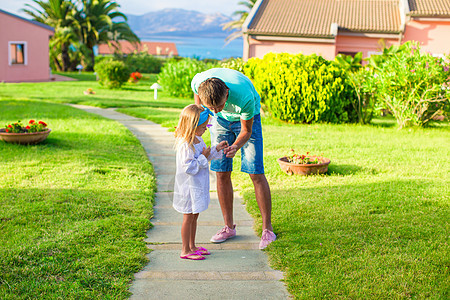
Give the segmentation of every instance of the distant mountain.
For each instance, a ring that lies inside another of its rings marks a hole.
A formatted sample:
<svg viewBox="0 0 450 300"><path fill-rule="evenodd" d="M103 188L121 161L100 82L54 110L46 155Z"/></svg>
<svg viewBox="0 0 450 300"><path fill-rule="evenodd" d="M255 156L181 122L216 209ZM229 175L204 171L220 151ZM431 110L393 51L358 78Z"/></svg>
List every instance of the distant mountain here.
<svg viewBox="0 0 450 300"><path fill-rule="evenodd" d="M142 39L160 36L187 37L221 37L225 38L231 32L222 30L222 25L232 20L232 18L220 13L210 14L206 14L196 11L180 9L164 9L154 12L150 12L140 16L134 15L127 15L129 25L138 37Z"/></svg>

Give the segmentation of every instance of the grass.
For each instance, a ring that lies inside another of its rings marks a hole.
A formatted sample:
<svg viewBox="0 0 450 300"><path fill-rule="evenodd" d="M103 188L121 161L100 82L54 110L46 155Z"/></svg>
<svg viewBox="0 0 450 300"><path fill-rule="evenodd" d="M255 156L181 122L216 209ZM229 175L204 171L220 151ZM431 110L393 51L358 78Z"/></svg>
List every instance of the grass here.
<svg viewBox="0 0 450 300"><path fill-rule="evenodd" d="M34 119L47 121L52 132L46 141L38 145L28 146L0 143L0 176L2 183L0 191L0 299L123 299L129 296L128 287L134 273L141 269L146 263L145 255L148 251L144 241L146 231L150 226L149 219L152 215L152 200L156 186L152 168L140 144L125 127L113 121L102 119L65 105L25 100L0 100L0 125L12 121Z"/></svg>
<svg viewBox="0 0 450 300"><path fill-rule="evenodd" d="M449 299L449 211L450 132L448 123L426 129L397 130L393 118L375 119L372 125L299 125L287 124L263 117L266 174L272 191L274 228L279 238L266 249L272 266L283 271L289 292L297 299L325 298L388 299L428 298ZM179 111L193 100L168 97L163 91L157 101L153 100L153 92L148 89L152 82L149 78L136 85L129 84L121 91L107 90L90 81L0 85L0 122L14 121L23 115L36 118L33 114L42 110L33 105L39 103L49 109L42 118L54 118L66 132L63 136L54 131L45 145L28 147L16 159L20 146L2 145L1 151L11 157L1 162L1 179L8 182L8 189L25 190L27 194L10 195L3 187L0 202L7 204L9 216L19 211L31 218L35 213L29 213L22 204L27 199L35 199L34 192L54 200L51 207L56 207L61 195L66 195L61 207L77 204L76 215L83 219L75 224L95 224L82 218L111 207L112 194L123 193L123 199L147 192L150 198L152 188L127 187L126 180L116 174L119 158L98 152L97 138L83 142L78 130L66 126L66 111L82 115L76 122L87 122L74 128L91 131L96 134L118 129L134 146L137 142L117 123L94 117L54 103L70 102L105 107L120 107L120 111L157 122L171 129L176 125ZM81 279L58 281L52 285L43 285L40 291L36 279L20 275L29 272L29 265L39 267L51 247L44 248L35 259L32 244L46 245L46 241L53 238L52 232L65 237L78 231L73 229L63 233L65 226L50 230L46 228L54 221L20 222L11 232L36 232L41 236L25 242L26 233L17 241L10 232L5 239L16 252L11 254L4 249L1 254L2 268L0 291L7 291L12 282L33 287L24 293L32 296L43 290L54 289L54 295L70 295L76 288L59 289L58 283L78 287L91 277L83 275L93 272L96 284L86 283L94 298L114 294L111 298L121 298L126 295L125 278L111 294L107 294L105 270L100 266L78 265L77 258L84 262L82 250L72 251L62 237L57 241L63 245L60 254L73 263L68 266L61 260L54 261L47 270L77 270ZM281 171L275 159L288 154L290 148L302 153L322 154L332 160L327 174L319 176L288 176ZM108 223L102 230L90 231L90 236L76 243L80 249L91 246L90 239L109 239L101 234L104 230L119 235L133 236L137 246L133 253L134 263L124 269L122 277L130 276L142 264L143 251L140 247L145 226L129 228L125 226L115 227ZM259 233L261 221L249 176L233 171L233 183L243 196L249 211L256 219L256 229ZM13 114L11 109L4 109L4 103L25 104L33 103L29 111L19 111ZM119 149L113 153L128 153L123 144L106 139L105 151ZM119 263L113 251L105 251L96 260ZM20 265L9 276L16 276L17 280L5 279L5 270L12 260ZM145 163L142 150L138 146L136 157L124 165ZM85 179L112 175L118 185L108 186L109 182ZM59 222L67 223L74 216L61 209ZM93 97L81 94L89 86L97 92ZM27 205L36 204L35 212L41 215L39 201L29 200ZM73 146L82 147L75 155L65 156ZM85 199L98 199L102 199L93 209ZM138 177L153 181L146 168ZM80 194L79 184L90 185L85 194ZM61 150L60 155L48 154L48 148ZM37 151L47 159L39 161L33 154ZM55 180L48 170L53 170L62 180ZM147 216L152 213L146 207L139 216ZM7 223L2 215L1 237ZM84 160L93 156L97 157L89 165ZM240 164L236 158L234 169L239 171ZM46 173L48 180L35 180ZM107 249L107 244L101 243L98 250Z"/></svg>
<svg viewBox="0 0 450 300"><path fill-rule="evenodd" d="M271 185L273 205L273 224L279 239L267 249L273 267L284 271L289 291L298 299L323 298L389 299L396 298L448 298L449 294L449 206L450 136L448 128L440 129L398 130L394 127L359 126L355 125L290 125L286 124L270 125L264 127L266 174ZM322 153L332 161L327 174L322 176L288 176L280 171L275 159L286 155L290 147L300 152ZM234 181L243 195L252 215L261 223L252 185L245 175L236 172Z"/></svg>
<svg viewBox="0 0 450 300"><path fill-rule="evenodd" d="M90 73L87 74L69 73L70 77L83 79L83 81L48 82L42 83L0 83L0 97L3 99L10 99L19 100L23 99L48 102L57 103L64 103L88 105L97 106L103 108L115 107L124 108L134 107L173 108L181 109L192 101L189 100L170 97L163 92L158 93L159 98L155 102L153 92L150 88L151 84L157 81L154 74L144 74L143 80L136 84L127 84L119 91L100 86L97 82L90 80L95 76ZM83 92L88 88L92 88L96 93L92 95L84 95ZM92 78L88 81L84 81L85 78Z"/></svg>

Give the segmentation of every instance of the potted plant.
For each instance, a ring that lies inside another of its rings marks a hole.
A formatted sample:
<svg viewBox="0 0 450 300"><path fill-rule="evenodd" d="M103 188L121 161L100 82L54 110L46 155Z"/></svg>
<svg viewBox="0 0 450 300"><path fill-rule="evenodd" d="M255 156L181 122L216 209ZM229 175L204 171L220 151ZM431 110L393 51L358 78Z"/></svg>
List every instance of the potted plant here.
<svg viewBox="0 0 450 300"><path fill-rule="evenodd" d="M10 143L27 144L36 144L46 139L51 131L51 129L47 128L47 124L42 121L37 122L34 120L30 120L27 126L23 126L20 120L18 122L6 125L5 128L0 128L0 140Z"/></svg>
<svg viewBox="0 0 450 300"><path fill-rule="evenodd" d="M86 95L96 94L95 93L95 92L92 88L88 88L88 89L82 92Z"/></svg>
<svg viewBox="0 0 450 300"><path fill-rule="evenodd" d="M308 152L305 154L296 154L294 150L291 148L292 155L282 157L277 160L281 168L286 174L291 175L295 174L302 175L322 174L328 172L328 166L331 162L330 159L320 156L312 155Z"/></svg>

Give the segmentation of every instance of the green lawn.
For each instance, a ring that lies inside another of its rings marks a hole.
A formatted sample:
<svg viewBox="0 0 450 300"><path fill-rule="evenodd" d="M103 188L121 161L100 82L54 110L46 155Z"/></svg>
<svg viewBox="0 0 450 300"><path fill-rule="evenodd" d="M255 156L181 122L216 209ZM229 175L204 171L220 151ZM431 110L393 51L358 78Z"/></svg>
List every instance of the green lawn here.
<svg viewBox="0 0 450 300"><path fill-rule="evenodd" d="M134 273L145 265L147 248L143 240L150 225L149 219L152 215L152 201L156 186L153 170L140 144L124 126L113 121L102 119L65 105L25 100L0 100L0 124L19 119L26 122L31 118L47 122L52 132L46 141L39 145L29 146L0 143L0 178L2 182L0 190L0 299L125 299L129 294L127 290Z"/></svg>
<svg viewBox="0 0 450 300"><path fill-rule="evenodd" d="M266 172L272 190L273 208L273 224L279 240L268 247L268 253L273 266L285 272L289 290L297 299L316 298L386 299L401 298L448 298L450 285L449 210L450 133L448 129L404 130L400 131L393 127L358 126L354 125L269 125L264 126ZM276 162L277 158L285 155L290 148L303 152L322 153L332 161L327 175L322 176L287 176L281 172ZM260 222L253 189L247 177L238 173L236 182L248 205L249 210Z"/></svg>
<svg viewBox="0 0 450 300"><path fill-rule="evenodd" d="M448 123L426 129L396 129L394 120L387 118L374 120L373 125L294 125L263 118L266 174L272 191L274 228L279 238L266 249L273 267L283 271L289 291L297 299L326 298L365 299L420 298L445 299L450 297L449 204L450 132ZM150 205L154 184L151 168L136 140L120 124L91 116L66 106L52 103L76 103L108 107L121 107L120 111L157 122L171 128L176 125L179 111L193 100L168 97L163 91L156 102L149 87L154 80L150 76L136 85L129 84L121 91L108 90L91 81L20 84L0 84L0 124L33 117L45 119L54 130L45 144L29 147L1 144L0 178L7 183L0 194L0 202L6 211L1 211L1 249L0 298L11 293L12 288L22 289L29 298L48 290L49 295L61 295L75 298L86 295L101 298L122 298L126 296L127 280L144 262L142 239L151 213ZM290 148L302 153L322 154L332 160L328 173L320 176L288 176L280 171L276 159L289 153ZM234 186L244 197L249 211L257 220L257 233L261 223L251 183L247 175L234 171ZM115 285L111 281L111 274L98 265L88 264L89 260L105 261L115 266L120 262L124 265L112 272L121 281ZM121 220L140 219L134 226L116 226L115 217ZM116 252L116 243L107 244L105 240L130 244ZM90 86L97 94L85 96L82 91ZM98 256L89 255L94 239ZM63 270L71 275L59 278ZM130 239L114 240L118 236L125 236ZM239 161L235 160L235 170L239 170ZM94 135L87 139L83 131ZM37 271L41 276L29 277ZM109 180L98 180L107 176Z"/></svg>
<svg viewBox="0 0 450 300"><path fill-rule="evenodd" d="M156 82L156 78L154 74L144 74L143 80L136 84L131 84L127 83L120 91L109 89L100 85L95 81L91 81L96 75L73 72L69 73L70 77L83 79L83 81L48 82L44 83L0 83L0 97L3 99L14 99L19 100L24 99L49 102L58 103L66 103L98 106L103 108L114 107L139 107L144 106L162 108L182 108L191 102L191 100L168 97L163 91L158 93L159 99L155 101L153 90L149 89L152 83ZM88 88L92 88L96 94L88 95L84 95L83 91L87 90Z"/></svg>

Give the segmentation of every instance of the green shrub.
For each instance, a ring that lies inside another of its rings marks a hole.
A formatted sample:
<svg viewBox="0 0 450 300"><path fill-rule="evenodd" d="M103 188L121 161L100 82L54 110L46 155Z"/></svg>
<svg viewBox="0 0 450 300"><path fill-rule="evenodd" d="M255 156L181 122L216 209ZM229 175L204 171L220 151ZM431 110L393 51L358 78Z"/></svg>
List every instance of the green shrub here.
<svg viewBox="0 0 450 300"><path fill-rule="evenodd" d="M352 97L349 99L355 112L356 112L359 124L369 124L373 117L375 110L376 98L375 94L376 90L373 84L372 78L373 74L368 68L363 68L361 63L362 61L362 52L358 52L354 57L347 55L340 54L336 56L335 61L338 65L340 67L346 70L347 80L354 89L356 97Z"/></svg>
<svg viewBox="0 0 450 300"><path fill-rule="evenodd" d="M219 65L220 61L219 59L209 58L204 58L203 60L202 58L202 62L207 63L205 64Z"/></svg>
<svg viewBox="0 0 450 300"><path fill-rule="evenodd" d="M221 62L221 66L222 68L226 68L236 70L242 73L244 73L244 62L242 58L231 58Z"/></svg>
<svg viewBox="0 0 450 300"><path fill-rule="evenodd" d="M251 78L264 103L273 117L285 121L296 123L300 122L305 123L324 122L337 123L357 121L357 114L353 109L351 103L356 96L353 88L347 79L347 70L338 67L336 63L315 55L306 56L301 54L295 55L284 53L278 54L270 53L265 55L263 59L253 58L244 65L244 73Z"/></svg>
<svg viewBox="0 0 450 300"><path fill-rule="evenodd" d="M101 62L101 61L108 60L114 60L114 56L112 55L96 55L94 61L95 59L95 65Z"/></svg>
<svg viewBox="0 0 450 300"><path fill-rule="evenodd" d="M95 65L94 69L99 79L100 84L112 89L116 88L120 88L122 85L128 81L130 74L130 69L126 66L124 62L110 59L111 60L101 60L101 61Z"/></svg>
<svg viewBox="0 0 450 300"><path fill-rule="evenodd" d="M171 96L187 98L192 97L193 93L191 87L191 82L193 78L196 74L217 66L217 65L206 63L195 59L188 58L181 60L171 60L166 63L161 70L158 76L158 80L164 90L170 94Z"/></svg>
<svg viewBox="0 0 450 300"><path fill-rule="evenodd" d="M390 111L396 119L400 128L408 126L426 126L433 118L447 114L448 116L450 93L450 64L445 62L444 59L435 57L427 53L421 53L418 43L414 42L408 42L400 46L393 46L384 50L382 55L371 56L369 60L370 64L373 68L373 84L377 90L377 103L379 103L379 109L385 109Z"/></svg>
<svg viewBox="0 0 450 300"><path fill-rule="evenodd" d="M130 70L134 72L149 73L159 73L163 64L164 60L154 56L147 53L149 52L140 52L142 53L130 54L124 58L125 63L129 66Z"/></svg>

